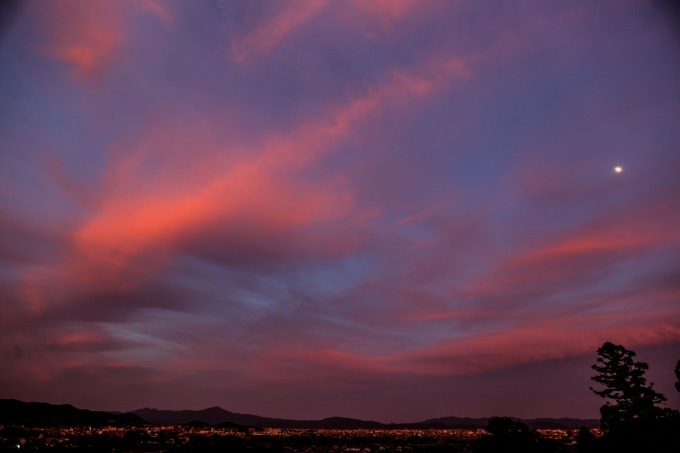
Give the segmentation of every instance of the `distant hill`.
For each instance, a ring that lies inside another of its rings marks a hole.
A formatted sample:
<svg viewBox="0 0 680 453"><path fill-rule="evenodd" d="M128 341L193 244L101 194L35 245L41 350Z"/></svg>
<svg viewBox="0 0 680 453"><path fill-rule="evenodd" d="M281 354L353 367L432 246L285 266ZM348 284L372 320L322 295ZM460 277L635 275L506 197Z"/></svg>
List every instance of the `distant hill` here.
<svg viewBox="0 0 680 453"><path fill-rule="evenodd" d="M538 429L577 429L584 426L588 428L598 428L600 425L600 419L553 418L521 419L515 418L514 419L520 421L533 428ZM450 428L470 429L485 428L488 422L488 418L443 417L445 418L440 418L425 420L421 424L432 424L443 425Z"/></svg>
<svg viewBox="0 0 680 453"><path fill-rule="evenodd" d="M322 420L296 420L264 417L255 415L236 413L225 410L219 407L212 407L198 411L186 410L162 410L146 408L133 411L134 414L151 423L170 424L182 424L197 421L214 424L229 423L267 428L312 429L448 429L454 428L467 429L485 428L488 422L488 418L472 418L450 417L431 419L416 423L386 424L374 421L367 421L349 418L337 417L326 418ZM583 426L590 428L599 427L599 420L591 419L586 420L566 418L553 419L549 418L541 418L525 420L517 419L534 428L545 429L577 429Z"/></svg>
<svg viewBox="0 0 680 453"><path fill-rule="evenodd" d="M119 414L99 411L92 411L75 408L71 405L54 405L46 403L32 402L24 402L13 399L0 399L0 424L36 426L118 426L141 425L145 424L144 420L132 413Z"/></svg>
<svg viewBox="0 0 680 453"><path fill-rule="evenodd" d="M123 426L151 424L183 424L196 427L215 426L239 429L249 427L301 429L448 429L454 428L469 429L485 428L489 418L442 417L415 423L385 424L379 422L340 417L332 417L319 420L296 420L264 417L255 415L230 412L216 406L201 410L162 410L146 408L127 413L92 411L75 408L71 405L54 405L46 403L24 402L13 399L0 399L0 424L36 426ZM553 418L538 418L536 419L517 419L533 428L544 429L577 429L583 426L594 428L599 426L599 420L593 419Z"/></svg>
<svg viewBox="0 0 680 453"><path fill-rule="evenodd" d="M197 411L187 410L161 410L149 408L139 409L132 412L150 423L169 424L183 424L193 421L197 421L215 424L231 423L239 425L256 426L264 428L315 429L375 429L384 428L388 426L374 421L366 421L348 418L336 417L327 418L322 420L295 420L264 417L255 415L230 412L218 407L213 407Z"/></svg>

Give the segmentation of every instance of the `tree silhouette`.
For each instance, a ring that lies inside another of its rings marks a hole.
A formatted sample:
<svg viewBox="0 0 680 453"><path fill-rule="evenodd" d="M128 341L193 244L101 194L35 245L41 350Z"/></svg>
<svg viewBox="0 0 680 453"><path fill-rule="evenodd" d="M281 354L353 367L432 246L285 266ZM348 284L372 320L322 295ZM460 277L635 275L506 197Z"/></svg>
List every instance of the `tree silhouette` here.
<svg viewBox="0 0 680 453"><path fill-rule="evenodd" d="M597 437L591 432L591 430L585 427L581 427L576 436L576 451L579 453L593 453L599 451L599 445Z"/></svg>
<svg viewBox="0 0 680 453"><path fill-rule="evenodd" d="M590 379L604 386L604 390L597 390L590 388L595 394L607 400L605 404L600 408L601 420L601 426L603 430L610 430L618 428L635 419L654 419L662 416L665 412L656 405L666 400L665 396L655 391L651 382L648 387L645 377L645 373L648 369L648 363L634 361L635 352L606 341L597 351L598 355L597 363L591 367L598 373Z"/></svg>
<svg viewBox="0 0 680 453"><path fill-rule="evenodd" d="M507 417L491 417L488 421L486 429L489 435L478 438L472 443L471 448L474 453L490 453L494 452L515 453L541 453L548 452L553 453L565 451L565 446L556 440L542 438L536 431L520 421Z"/></svg>
<svg viewBox="0 0 680 453"><path fill-rule="evenodd" d="M677 364L676 362L675 370L676 380L675 387L678 392L680 392L680 360L678 360Z"/></svg>

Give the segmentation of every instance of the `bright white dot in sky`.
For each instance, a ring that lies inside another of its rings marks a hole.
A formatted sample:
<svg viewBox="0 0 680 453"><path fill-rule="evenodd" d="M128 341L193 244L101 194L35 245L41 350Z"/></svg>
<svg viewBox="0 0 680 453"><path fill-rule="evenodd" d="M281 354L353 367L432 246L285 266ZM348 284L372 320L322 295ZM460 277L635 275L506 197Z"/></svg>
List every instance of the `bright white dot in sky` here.
<svg viewBox="0 0 680 453"><path fill-rule="evenodd" d="M623 169L621 166L617 166L615 167L614 168L614 172L617 173L622 173Z"/></svg>

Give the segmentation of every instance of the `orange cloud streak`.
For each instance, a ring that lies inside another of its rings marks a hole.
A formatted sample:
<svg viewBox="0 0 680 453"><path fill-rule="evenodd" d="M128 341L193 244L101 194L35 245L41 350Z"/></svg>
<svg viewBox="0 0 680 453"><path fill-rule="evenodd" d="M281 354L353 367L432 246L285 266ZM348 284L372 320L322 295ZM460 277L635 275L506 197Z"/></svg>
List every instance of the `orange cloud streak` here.
<svg viewBox="0 0 680 453"><path fill-rule="evenodd" d="M76 0L63 0L58 2L39 2L33 5L31 12L50 44L39 46L46 56L70 64L78 75L83 76L91 75L103 69L115 60L118 50L127 40L126 22L136 15L148 12L158 17L166 24L171 23L171 17L165 5L157 0L145 0L138 2L123 2L112 0L101 0L84 2Z"/></svg>
<svg viewBox="0 0 680 453"><path fill-rule="evenodd" d="M343 219L349 225L371 218L370 213L351 212L352 195L335 182L315 183L314 187L295 181L296 172L306 167L317 157L343 138L349 131L388 108L425 98L451 81L467 77L469 70L463 60L453 58L431 64L417 74L398 72L385 84L369 90L367 94L350 101L321 120L315 119L303 124L291 136L265 139L262 148L236 153L222 153L218 142L206 136L211 133L202 129L197 135L191 126L171 133L178 136L174 141L196 143L209 148L203 151L210 161L193 162L187 166L183 156L179 156L181 171L178 175L172 153L166 160L167 172L162 168L153 176L141 175L141 168L157 148L173 141L167 138L168 131L147 134L142 143L121 157L113 153L112 173L105 177L108 192L99 212L75 233L77 279L94 280L100 285L107 274L112 280L105 285L115 285L118 280L134 285L134 280L123 278L128 266L134 266L138 276L149 275L153 268L163 264L179 240L189 234L198 233L206 226L236 224L254 231L261 229L271 235L288 234L304 226ZM129 190L142 179L145 196ZM149 252L141 268L134 262ZM184 188L181 192L173 189L179 184Z"/></svg>
<svg viewBox="0 0 680 453"><path fill-rule="evenodd" d="M562 359L590 353L604 341L611 341L625 344L630 347L635 347L666 344L680 341L680 310L676 308L648 315L638 312L634 313L578 316L543 320L540 325L529 325L505 329L491 333L487 332L483 336L458 339L442 343L432 347L395 357L391 361L405 372L430 375L460 375L471 374L509 366L540 361ZM604 320L609 321L606 328L601 327Z"/></svg>
<svg viewBox="0 0 680 453"><path fill-rule="evenodd" d="M591 353L604 341L613 341L632 347L656 346L680 341L680 310L674 308L651 315L639 313L599 314L556 318L542 321L540 325L525 325L487 332L480 335L449 340L427 347L404 353L380 355L369 355L328 347L302 347L270 348L262 351L248 363L247 371L277 382L298 382L307 380L350 381L357 379L368 385L375 378L377 382L389 375L410 376L453 376L472 375L506 367L550 360L559 360ZM607 322L607 329L602 328L602 322Z"/></svg>
<svg viewBox="0 0 680 453"><path fill-rule="evenodd" d="M233 55L237 62L242 63L251 56L266 52L272 49L282 40L296 29L308 21L325 8L328 2L327 0L310 0L303 2L296 2L292 3L281 13L270 20L262 24L244 37L241 41L235 42L232 46Z"/></svg>
<svg viewBox="0 0 680 453"><path fill-rule="evenodd" d="M456 295L466 297L476 297L497 294L506 294L525 285L544 284L591 271L617 259L621 255L633 256L643 254L668 244L680 242L680 233L673 226L654 221L661 214L668 209L667 203L662 200L656 204L637 212L605 219L586 226L576 231L555 239L544 245L508 258L502 262L495 276L482 279L467 290Z"/></svg>

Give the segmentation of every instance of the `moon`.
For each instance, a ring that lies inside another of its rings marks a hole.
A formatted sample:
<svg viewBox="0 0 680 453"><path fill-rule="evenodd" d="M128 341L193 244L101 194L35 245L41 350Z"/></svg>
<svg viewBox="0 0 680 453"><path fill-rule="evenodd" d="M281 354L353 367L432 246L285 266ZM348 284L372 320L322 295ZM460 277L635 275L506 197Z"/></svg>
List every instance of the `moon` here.
<svg viewBox="0 0 680 453"><path fill-rule="evenodd" d="M622 173L623 169L621 166L615 166L613 170L614 170L615 173Z"/></svg>

